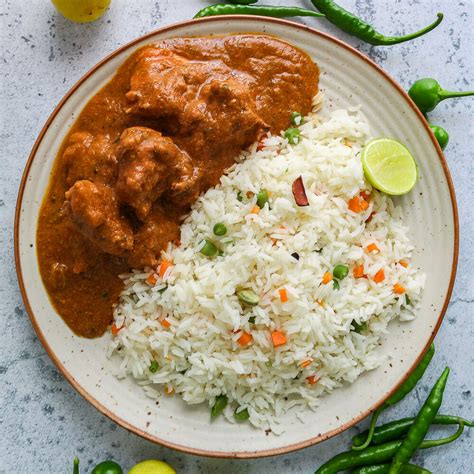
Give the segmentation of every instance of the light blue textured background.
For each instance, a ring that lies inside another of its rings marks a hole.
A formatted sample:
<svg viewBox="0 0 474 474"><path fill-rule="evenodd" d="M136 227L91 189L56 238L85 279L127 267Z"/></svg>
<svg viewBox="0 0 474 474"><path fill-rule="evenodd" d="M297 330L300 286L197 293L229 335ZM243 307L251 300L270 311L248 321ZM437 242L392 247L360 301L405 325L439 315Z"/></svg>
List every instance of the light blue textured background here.
<svg viewBox="0 0 474 474"><path fill-rule="evenodd" d="M13 256L13 221L15 200L22 171L35 138L56 104L71 86L97 61L124 43L155 28L190 18L200 8L208 4L207 0L113 0L111 10L97 23L86 25L72 24L57 14L48 0L2 0L0 7L1 68L0 213L0 473L17 473L58 474L70 472L74 455L80 456L84 472L90 472L91 466L106 458L114 458L127 469L142 458L155 457L167 460L181 473L311 473L325 460L348 447L350 437L366 423L324 443L293 454L260 460L247 461L206 459L178 453L150 443L117 426L90 406L60 375L38 341L25 312L17 285ZM403 404L385 415L385 419L413 415L437 376L446 364L453 368L442 411L473 418L472 390L473 366L473 248L474 244L473 185L473 98L444 102L430 117L450 131L451 140L446 155L456 188L461 222L461 246L458 275L449 309L437 339L437 354L422 382ZM437 77L447 89L474 89L473 32L474 0L339 0L342 4L374 24L382 31L393 34L415 30L432 21L439 10L447 14L441 26L425 37L406 44L389 47L371 47L342 33L323 20L305 19L305 23L331 33L357 47L384 68L406 88L417 78L428 76ZM473 473L473 446L471 432L455 444L432 451L424 451L416 456L416 461L437 473ZM308 0L268 0L261 3L310 5Z"/></svg>

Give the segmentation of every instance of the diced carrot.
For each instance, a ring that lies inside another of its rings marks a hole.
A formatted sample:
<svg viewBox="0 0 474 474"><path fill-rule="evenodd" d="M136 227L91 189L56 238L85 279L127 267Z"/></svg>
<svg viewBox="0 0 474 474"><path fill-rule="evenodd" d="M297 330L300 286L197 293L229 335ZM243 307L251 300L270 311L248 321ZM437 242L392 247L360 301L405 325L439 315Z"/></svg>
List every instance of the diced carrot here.
<svg viewBox="0 0 474 474"><path fill-rule="evenodd" d="M170 322L166 319L165 319L161 321L161 325L165 328L169 328L171 326Z"/></svg>
<svg viewBox="0 0 474 474"><path fill-rule="evenodd" d="M317 383L320 379L321 378L315 375L314 375L306 378L307 382L311 385L313 385Z"/></svg>
<svg viewBox="0 0 474 474"><path fill-rule="evenodd" d="M246 197L249 199L253 197L254 195L254 193L250 191L247 191L246 193Z"/></svg>
<svg viewBox="0 0 474 474"><path fill-rule="evenodd" d="M409 267L408 266L408 262L404 260L400 260L398 263L405 268Z"/></svg>
<svg viewBox="0 0 474 474"><path fill-rule="evenodd" d="M369 206L368 202L366 200L362 200L360 203L360 206L362 210L367 210Z"/></svg>
<svg viewBox="0 0 474 474"><path fill-rule="evenodd" d="M261 208L257 205L255 205L250 212L252 214L258 214L260 212Z"/></svg>
<svg viewBox="0 0 474 474"><path fill-rule="evenodd" d="M380 251L376 244L372 243L373 244L369 244L366 248L367 252L372 253L372 252L379 253Z"/></svg>
<svg viewBox="0 0 474 474"><path fill-rule="evenodd" d="M288 301L288 297L286 289L280 289L279 292L280 299L282 303L284 303Z"/></svg>
<svg viewBox="0 0 474 474"><path fill-rule="evenodd" d="M373 281L377 283L381 283L385 278L384 270L382 269L380 269L373 277Z"/></svg>
<svg viewBox="0 0 474 474"><path fill-rule="evenodd" d="M305 360L304 360L301 362L300 362L299 366L302 368L309 366L312 362L314 360L310 358Z"/></svg>
<svg viewBox="0 0 474 474"><path fill-rule="evenodd" d="M353 271L353 274L354 278L360 278L364 276L364 265L362 264L358 265L356 265Z"/></svg>
<svg viewBox="0 0 474 474"><path fill-rule="evenodd" d="M330 272L326 272L323 277L322 282L324 284L326 284L333 280L333 277L331 273Z"/></svg>
<svg viewBox="0 0 474 474"><path fill-rule="evenodd" d="M367 191L362 191L361 190L360 195L365 201L369 201L371 197L371 194Z"/></svg>
<svg viewBox="0 0 474 474"><path fill-rule="evenodd" d="M150 286L154 286L156 284L157 280L156 275L154 274L152 274L148 276L146 280L146 283L150 285Z"/></svg>
<svg viewBox="0 0 474 474"><path fill-rule="evenodd" d="M396 283L393 288L395 293L397 294L401 294L405 293L406 289L401 285L398 283Z"/></svg>
<svg viewBox="0 0 474 474"><path fill-rule="evenodd" d="M356 213L357 213L361 212L362 209L360 204L360 200L358 196L356 196L354 197L348 201L348 206L350 210Z"/></svg>
<svg viewBox="0 0 474 474"><path fill-rule="evenodd" d="M119 329L114 322L111 327L111 332L113 336L116 336L119 332L124 326L123 324Z"/></svg>
<svg viewBox="0 0 474 474"><path fill-rule="evenodd" d="M166 272L171 266L172 265L170 261L164 260L163 260L160 265L159 270L159 274L160 278L163 278Z"/></svg>
<svg viewBox="0 0 474 474"><path fill-rule="evenodd" d="M239 339L236 341L240 344L238 345L244 346L249 344L252 340L252 336L249 334L245 332L243 332Z"/></svg>
<svg viewBox="0 0 474 474"><path fill-rule="evenodd" d="M271 336L274 347L277 347L283 345L287 342L286 336L280 331L274 331Z"/></svg>
<svg viewBox="0 0 474 474"><path fill-rule="evenodd" d="M169 386L165 386L164 393L167 395L171 396L174 392L174 388Z"/></svg>

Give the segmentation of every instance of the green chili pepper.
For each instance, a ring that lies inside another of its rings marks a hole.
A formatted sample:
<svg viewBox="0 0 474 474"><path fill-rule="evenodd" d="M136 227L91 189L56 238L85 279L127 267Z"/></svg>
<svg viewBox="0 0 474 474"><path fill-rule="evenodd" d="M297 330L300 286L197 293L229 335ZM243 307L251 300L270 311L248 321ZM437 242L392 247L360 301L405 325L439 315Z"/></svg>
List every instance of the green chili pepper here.
<svg viewBox="0 0 474 474"><path fill-rule="evenodd" d="M241 290L236 293L240 301L249 305L254 306L258 304L259 302L259 297L254 291L250 290Z"/></svg>
<svg viewBox="0 0 474 474"><path fill-rule="evenodd" d="M256 204L262 209L268 201L269 199L268 191L264 189L261 189L257 195L257 199Z"/></svg>
<svg viewBox="0 0 474 474"><path fill-rule="evenodd" d="M385 463L390 461L396 453L402 444L403 440L396 440L377 446L371 446L360 452L349 451L338 454L323 465L314 474L333 474L353 468ZM424 440L419 446L420 449L426 449L451 443L461 436L465 426L462 422L454 434L445 438L434 440Z"/></svg>
<svg viewBox="0 0 474 474"><path fill-rule="evenodd" d="M379 464L376 465L364 467L351 471L351 474L389 474L390 464ZM433 474L428 470L423 468L412 464L405 464L400 472L403 474Z"/></svg>
<svg viewBox="0 0 474 474"><path fill-rule="evenodd" d="M404 464L408 463L426 435L441 405L445 388L449 374L449 369L447 366L433 387L430 393L415 419L400 447L397 451L392 461L389 474L398 474ZM465 425L461 422L460 427Z"/></svg>
<svg viewBox="0 0 474 474"><path fill-rule="evenodd" d="M298 112L292 112L291 115L291 123L296 126L299 126L304 122L302 114Z"/></svg>
<svg viewBox="0 0 474 474"><path fill-rule="evenodd" d="M91 474L123 474L123 471L121 467L115 462L113 461L107 460L95 466L95 467L91 472Z"/></svg>
<svg viewBox="0 0 474 474"><path fill-rule="evenodd" d="M336 265L333 270L333 276L338 279L341 280L348 276L349 270L349 269L346 265L338 264L340 265Z"/></svg>
<svg viewBox="0 0 474 474"><path fill-rule="evenodd" d="M271 5L259 6L232 4L221 3L219 4L211 5L200 10L193 18L199 18L208 16L241 14L265 16L282 18L287 17L303 16L320 17L325 16L320 13L315 12L310 10L298 7L270 6Z"/></svg>
<svg viewBox="0 0 474 474"><path fill-rule="evenodd" d="M211 409L211 418L215 418L221 414L226 407L228 402L227 396L223 395L219 395L216 399L215 403Z"/></svg>
<svg viewBox="0 0 474 474"><path fill-rule="evenodd" d="M332 23L343 31L368 43L374 45L391 45L400 43L414 39L427 33L432 30L441 23L443 16L442 12L437 14L437 20L428 26L414 33L398 37L386 36L378 32L371 26L353 14L341 7L332 0L311 0L312 4L322 13L326 16L327 20Z"/></svg>
<svg viewBox="0 0 474 474"><path fill-rule="evenodd" d="M158 362L154 360L150 363L149 370L152 373L156 373L158 369Z"/></svg>
<svg viewBox="0 0 474 474"><path fill-rule="evenodd" d="M352 449L357 451L365 449L371 442L376 423L381 412L387 408L401 401L407 394L411 392L423 375L427 368L434 354L434 345L432 344L415 369L396 392L392 395L378 408L373 413L369 429L369 432L366 440L362 445L356 446L352 445Z"/></svg>
<svg viewBox="0 0 474 474"><path fill-rule="evenodd" d="M301 133L299 129L297 128L288 128L284 133L284 138L286 138L290 144L295 145L299 143Z"/></svg>
<svg viewBox="0 0 474 474"><path fill-rule="evenodd" d="M443 100L450 98L469 96L474 95L474 91L456 92L444 90L436 80L431 78L422 78L424 79L417 80L410 88L408 92L409 95L423 114L431 111Z"/></svg>
<svg viewBox="0 0 474 474"><path fill-rule="evenodd" d="M226 234L227 233L227 229L224 223L216 223L213 228L213 233L217 236L222 236Z"/></svg>
<svg viewBox="0 0 474 474"><path fill-rule="evenodd" d="M247 409L247 408L238 412L237 409L238 411L240 407L237 407L235 411L234 412L234 418L238 421L244 421L248 419L249 417L249 413Z"/></svg>
<svg viewBox="0 0 474 474"><path fill-rule="evenodd" d="M204 244L200 251L203 255L210 257L216 256L219 252L218 248L210 241L206 239Z"/></svg>
<svg viewBox="0 0 474 474"><path fill-rule="evenodd" d="M378 445L390 441L399 439L405 435L415 420L414 416L390 422L375 428L371 442L371 445ZM462 422L465 426L474 427L474 421L470 421L457 416L439 414L435 416L432 425L458 425ZM353 437L353 443L356 447L362 445L366 439L369 431L367 430Z"/></svg>
<svg viewBox="0 0 474 474"><path fill-rule="evenodd" d="M449 136L447 131L443 128L437 125L431 124L430 122L430 128L432 131L442 150L444 150L446 147L449 141Z"/></svg>
<svg viewBox="0 0 474 474"><path fill-rule="evenodd" d="M227 0L227 3L238 4L244 5L248 5L259 2L257 1L259 0Z"/></svg>
<svg viewBox="0 0 474 474"><path fill-rule="evenodd" d="M79 474L79 459L76 457L75 456L73 463L73 474Z"/></svg>

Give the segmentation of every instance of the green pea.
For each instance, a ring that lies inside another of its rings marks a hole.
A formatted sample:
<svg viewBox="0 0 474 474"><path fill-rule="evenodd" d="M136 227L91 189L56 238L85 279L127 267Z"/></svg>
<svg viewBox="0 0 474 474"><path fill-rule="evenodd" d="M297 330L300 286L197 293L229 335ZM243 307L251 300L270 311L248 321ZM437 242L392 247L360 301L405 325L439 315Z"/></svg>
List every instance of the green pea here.
<svg viewBox="0 0 474 474"><path fill-rule="evenodd" d="M340 289L340 285L338 280L334 279L333 282L333 288L334 290L338 290Z"/></svg>
<svg viewBox="0 0 474 474"><path fill-rule="evenodd" d="M351 324L354 328L353 331L359 334L367 329L367 322L357 323L354 319Z"/></svg>
<svg viewBox="0 0 474 474"><path fill-rule="evenodd" d="M240 301L249 305L253 306L258 304L259 302L259 297L254 291L250 290L241 290L236 293Z"/></svg>
<svg viewBox="0 0 474 474"><path fill-rule="evenodd" d="M210 257L216 256L217 255L219 251L217 247L210 241L206 239L204 244L200 251L203 255Z"/></svg>
<svg viewBox="0 0 474 474"><path fill-rule="evenodd" d="M301 113L295 111L291 113L291 122L293 125L298 126L302 124L304 122L303 117Z"/></svg>
<svg viewBox="0 0 474 474"><path fill-rule="evenodd" d="M341 280L348 276L349 270L349 269L346 265L338 264L340 265L336 265L333 270L333 276L338 279Z"/></svg>
<svg viewBox="0 0 474 474"><path fill-rule="evenodd" d="M219 395L216 399L215 403L211 409L211 418L215 418L221 414L227 405L228 401L227 397L224 395Z"/></svg>
<svg viewBox="0 0 474 474"><path fill-rule="evenodd" d="M213 228L213 233L217 236L224 236L227 232L227 227L222 223L216 223Z"/></svg>
<svg viewBox="0 0 474 474"><path fill-rule="evenodd" d="M238 422L248 420L249 416L249 414L247 408L243 409L245 410L238 411L240 407L237 407L235 411L234 412L234 417Z"/></svg>
<svg viewBox="0 0 474 474"><path fill-rule="evenodd" d="M158 368L158 362L154 360L150 363L149 370L152 374L153 373L157 372Z"/></svg>
<svg viewBox="0 0 474 474"><path fill-rule="evenodd" d="M301 133L299 129L295 128L288 128L284 133L284 137L287 139L290 144L295 145L299 143Z"/></svg>
<svg viewBox="0 0 474 474"><path fill-rule="evenodd" d="M258 206L262 209L268 201L269 200L269 196L267 190L263 189L257 194L257 200L256 202Z"/></svg>

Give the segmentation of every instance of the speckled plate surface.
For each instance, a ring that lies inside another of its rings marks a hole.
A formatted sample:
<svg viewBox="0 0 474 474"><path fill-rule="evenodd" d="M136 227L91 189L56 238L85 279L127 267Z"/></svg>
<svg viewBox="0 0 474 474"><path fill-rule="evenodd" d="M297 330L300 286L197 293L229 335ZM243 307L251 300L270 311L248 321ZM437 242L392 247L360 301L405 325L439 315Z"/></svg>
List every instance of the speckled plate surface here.
<svg viewBox="0 0 474 474"><path fill-rule="evenodd" d="M340 41L310 28L282 20L240 16L236 17L216 17L173 25L149 34L117 50L86 74L62 100L45 125L30 155L19 191L15 224L15 252L18 277L25 304L37 333L49 355L70 383L96 408L124 427L152 441L190 453L224 457L257 457L284 453L317 443L345 430L369 414L407 377L435 335L448 304L454 282L458 251L458 218L454 192L446 162L426 122L405 93L389 76L363 55ZM429 275L423 297L421 308L415 321L402 324L392 323L382 349L392 356L381 367L360 377L356 383L338 390L323 399L319 410L305 414L305 424L290 415L282 420L286 432L277 436L254 429L247 424L232 425L220 419L210 424L208 409L204 406L189 408L176 397L163 397L158 404L146 398L140 387L131 380L117 380L111 374L111 363L106 357L106 346L110 335L91 341L74 336L51 306L41 280L37 263L35 238L38 215L56 154L63 138L86 103L112 76L120 64L137 48L147 43L171 37L213 35L250 32L263 33L277 36L303 49L317 62L321 70L321 88L325 94L325 106L331 108L361 105L375 135L390 136L405 143L417 159L420 179L412 193L396 199L404 209L412 240L416 247L414 263Z"/></svg>

